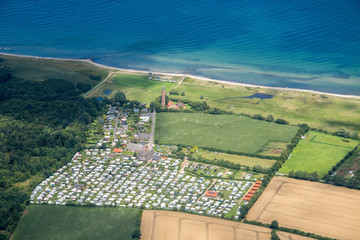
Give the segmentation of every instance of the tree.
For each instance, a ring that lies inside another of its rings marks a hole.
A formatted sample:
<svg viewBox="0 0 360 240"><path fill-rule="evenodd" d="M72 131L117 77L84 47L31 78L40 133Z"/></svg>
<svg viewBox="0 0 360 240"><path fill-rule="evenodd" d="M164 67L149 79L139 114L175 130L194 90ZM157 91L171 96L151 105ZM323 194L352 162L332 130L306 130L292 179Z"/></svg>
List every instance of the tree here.
<svg viewBox="0 0 360 240"><path fill-rule="evenodd" d="M138 228L134 230L132 234L132 238L135 239L139 239L141 237L141 233L140 228L139 230Z"/></svg>
<svg viewBox="0 0 360 240"><path fill-rule="evenodd" d="M267 116L265 120L268 122L274 122L274 118L273 115L272 116L271 114Z"/></svg>
<svg viewBox="0 0 360 240"><path fill-rule="evenodd" d="M279 119L276 119L275 123L279 124L288 125L289 123L289 122L283 119L277 118Z"/></svg>
<svg viewBox="0 0 360 240"><path fill-rule="evenodd" d="M182 91L181 94L181 96L185 96L185 91Z"/></svg>
<svg viewBox="0 0 360 240"><path fill-rule="evenodd" d="M271 232L271 236L270 240L280 240L279 236L277 234L275 229L274 228Z"/></svg>
<svg viewBox="0 0 360 240"><path fill-rule="evenodd" d="M275 220L273 220L270 225L270 228L273 229L277 229L279 226L277 221Z"/></svg>
<svg viewBox="0 0 360 240"><path fill-rule="evenodd" d="M264 117L260 114L254 114L252 118L255 119L260 120L264 120Z"/></svg>
<svg viewBox="0 0 360 240"><path fill-rule="evenodd" d="M353 132L352 134L351 132L350 138L354 139L358 139L359 137L358 138L358 133L357 132Z"/></svg>
<svg viewBox="0 0 360 240"><path fill-rule="evenodd" d="M320 179L317 172L315 172L317 171L313 172L309 174L310 176L309 177L310 179L308 180L314 181L318 181Z"/></svg>
<svg viewBox="0 0 360 240"><path fill-rule="evenodd" d="M114 101L120 103L118 104L122 105L127 102L127 100L125 94L122 92L117 92L114 98Z"/></svg>

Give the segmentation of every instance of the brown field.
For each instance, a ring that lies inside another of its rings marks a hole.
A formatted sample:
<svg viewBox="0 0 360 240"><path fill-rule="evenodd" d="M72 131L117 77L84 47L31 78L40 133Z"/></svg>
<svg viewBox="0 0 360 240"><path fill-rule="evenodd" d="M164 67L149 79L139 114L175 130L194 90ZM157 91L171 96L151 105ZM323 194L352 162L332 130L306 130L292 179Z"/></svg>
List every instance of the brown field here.
<svg viewBox="0 0 360 240"><path fill-rule="evenodd" d="M251 225L238 222L230 221L214 218L190 214L164 211L147 210L144 211L142 216L141 231L142 235L141 240L269 240L271 235L271 230L266 228ZM287 240L291 239L296 240L306 240L310 238L299 236L283 232L278 232L278 236L283 240Z"/></svg>
<svg viewBox="0 0 360 240"><path fill-rule="evenodd" d="M284 226L318 234L324 236L341 239L359 239L360 233L360 191L319 183L312 182L281 177L274 177L260 198L250 210L246 219L260 221L265 223L269 223L273 220L277 220L280 226Z"/></svg>

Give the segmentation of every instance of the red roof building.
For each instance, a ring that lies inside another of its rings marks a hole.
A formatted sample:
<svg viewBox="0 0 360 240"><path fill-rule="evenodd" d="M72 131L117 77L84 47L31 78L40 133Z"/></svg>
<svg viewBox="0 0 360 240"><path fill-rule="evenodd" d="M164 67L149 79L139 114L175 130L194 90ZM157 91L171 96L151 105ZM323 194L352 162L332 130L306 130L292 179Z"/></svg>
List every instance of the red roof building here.
<svg viewBox="0 0 360 240"><path fill-rule="evenodd" d="M218 196L218 193L214 191L206 191L205 195L206 197L215 198Z"/></svg>

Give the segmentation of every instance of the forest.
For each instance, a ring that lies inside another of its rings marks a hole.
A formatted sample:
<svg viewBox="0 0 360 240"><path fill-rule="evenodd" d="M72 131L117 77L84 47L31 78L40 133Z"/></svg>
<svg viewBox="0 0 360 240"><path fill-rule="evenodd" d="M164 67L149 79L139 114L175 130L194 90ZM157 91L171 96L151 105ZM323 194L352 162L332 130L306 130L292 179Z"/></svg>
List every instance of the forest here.
<svg viewBox="0 0 360 240"><path fill-rule="evenodd" d="M26 206L32 189L43 179L49 176L55 171L69 161L76 152L81 150L86 140L86 127L104 108L105 103L101 103L96 99L85 99L80 95L90 87L83 83L75 86L70 82L62 79L50 79L40 82L26 80L14 78L10 69L1 68L0 73L0 239L7 239L14 230L18 221Z"/></svg>

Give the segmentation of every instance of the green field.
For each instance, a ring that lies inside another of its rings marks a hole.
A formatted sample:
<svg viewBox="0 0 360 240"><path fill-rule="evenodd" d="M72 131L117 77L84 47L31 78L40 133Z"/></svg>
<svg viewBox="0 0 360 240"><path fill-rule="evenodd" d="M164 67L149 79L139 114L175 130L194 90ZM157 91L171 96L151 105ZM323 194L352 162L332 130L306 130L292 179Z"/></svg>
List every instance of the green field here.
<svg viewBox="0 0 360 240"><path fill-rule="evenodd" d="M215 115L195 113L160 113L157 115L155 139L161 144L181 144L187 146L209 147L219 149L245 153L256 153L265 145L270 141L275 141L290 142L298 130L297 126L282 125L256 120L246 117L231 115Z"/></svg>
<svg viewBox="0 0 360 240"><path fill-rule="evenodd" d="M63 79L71 82L75 84L79 82L92 84L90 85L94 86L101 81L91 80L89 75L100 76L103 80L108 74L108 70L95 66L85 62L75 61L71 61L55 60L45 59L25 58L3 55L0 54L0 58L4 60L3 62L0 62L0 66L7 67L11 68L12 74L16 77L21 78L29 80L36 80L40 81L45 80L50 78Z"/></svg>
<svg viewBox="0 0 360 240"><path fill-rule="evenodd" d="M95 96L99 97L103 97L107 95L105 95L103 90L110 89L114 91L107 97L113 97L117 91L121 91L125 93L127 98L131 100L137 100L141 102L149 103L154 100L161 95L161 92L163 85L168 92L177 84L175 83L163 82L157 81L150 81L148 75L139 74L135 75L136 74L130 74L122 73L116 75L112 80L102 85L95 95Z"/></svg>
<svg viewBox="0 0 360 240"><path fill-rule="evenodd" d="M310 127L324 129L334 132L341 128L345 128L351 131L356 131L360 134L360 111L356 111L360 108L360 99L352 98L342 98L326 95L305 92L253 87L248 87L237 85L224 84L208 81L203 81L186 78L184 82L176 90L180 92L185 91L186 96L176 96L176 98L192 100L193 101L201 101L200 97L203 96L203 100L206 100L210 106L238 113L244 113L252 115L257 114L261 114L265 117L270 114L277 118L282 118L294 125L298 124L307 123ZM217 100L232 97L241 97L253 95L255 93L262 93L275 95L272 99L261 100L257 98L252 99L246 98L236 98L220 101Z"/></svg>
<svg viewBox="0 0 360 240"><path fill-rule="evenodd" d="M69 239L74 240L97 240L101 239L106 240L131 240L132 233L136 227L138 209L131 208L95 207L74 207L45 205L29 205L28 212L20 221L13 235L13 240L65 240Z"/></svg>
<svg viewBox="0 0 360 240"><path fill-rule="evenodd" d="M244 156L232 154L222 153L216 153L211 151L203 150L198 150L200 151L196 154L208 159L213 160L217 159L217 160L221 159L229 161L238 164L251 167L258 165L268 168L272 167L276 160L271 160L260 158Z"/></svg>
<svg viewBox="0 0 360 240"><path fill-rule="evenodd" d="M284 163L279 171L281 173L288 173L293 170L295 171L302 170L300 171L312 172L317 171L321 178L349 152L359 143L358 141L325 134L317 132L311 131L306 134L306 138L301 140L295 148L291 155L290 159L289 159Z"/></svg>

